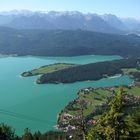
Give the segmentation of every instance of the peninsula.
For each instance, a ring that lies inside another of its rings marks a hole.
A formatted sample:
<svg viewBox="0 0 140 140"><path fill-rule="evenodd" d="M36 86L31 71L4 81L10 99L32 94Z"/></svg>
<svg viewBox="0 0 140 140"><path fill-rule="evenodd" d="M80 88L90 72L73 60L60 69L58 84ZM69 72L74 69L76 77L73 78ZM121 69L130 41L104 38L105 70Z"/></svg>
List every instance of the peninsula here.
<svg viewBox="0 0 140 140"><path fill-rule="evenodd" d="M138 59L130 58L132 59L126 59L116 60L105 62L92 63L84 65L80 65L75 67L70 67L66 69L62 69L54 72L44 74L39 77L36 82L39 84L50 83L71 83L79 81L96 80L103 79L101 78L106 78L110 76L121 74L122 75L128 75L138 81L140 80L140 60Z"/></svg>
<svg viewBox="0 0 140 140"><path fill-rule="evenodd" d="M59 83L71 83L79 81L95 80L99 80L103 78L107 78L116 75L127 75L134 79L135 81L139 82L140 80L140 59L132 58L126 59L127 58L124 59L109 61L94 63L87 64L83 65L72 64L60 63L43 66L39 68L29 71L23 72L21 75L21 76L26 77L31 76L40 75L40 76L36 81L37 84L54 83L54 84Z"/></svg>

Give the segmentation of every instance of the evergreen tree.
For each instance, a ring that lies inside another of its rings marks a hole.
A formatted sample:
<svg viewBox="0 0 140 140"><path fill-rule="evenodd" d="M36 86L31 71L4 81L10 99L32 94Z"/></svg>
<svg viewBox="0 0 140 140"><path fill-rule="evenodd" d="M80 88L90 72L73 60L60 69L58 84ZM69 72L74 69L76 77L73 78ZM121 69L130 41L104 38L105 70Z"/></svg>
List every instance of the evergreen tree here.
<svg viewBox="0 0 140 140"><path fill-rule="evenodd" d="M15 134L11 127L9 127L9 126L4 124L0 124L0 140L15 140Z"/></svg>
<svg viewBox="0 0 140 140"><path fill-rule="evenodd" d="M123 136L122 139L133 140L140 140L140 103L136 108L132 114L133 115L128 116L126 120L128 131L129 129L129 134L127 136Z"/></svg>
<svg viewBox="0 0 140 140"><path fill-rule="evenodd" d="M27 128L26 127L23 137L22 135L22 140L32 140L33 138L31 133L29 129Z"/></svg>
<svg viewBox="0 0 140 140"><path fill-rule="evenodd" d="M36 133L33 135L33 140L40 140L41 134L39 131L38 132L34 132Z"/></svg>
<svg viewBox="0 0 140 140"><path fill-rule="evenodd" d="M88 136L88 140L98 139L98 140L102 139L111 140L119 140L120 135L124 135L125 133L127 136L128 130L126 128L126 124L124 120L125 116L125 108L126 104L125 99L125 95L123 89L120 89L119 94L118 94L111 99L109 103L109 110L102 115L101 116L98 121L99 123L93 128L89 131Z"/></svg>

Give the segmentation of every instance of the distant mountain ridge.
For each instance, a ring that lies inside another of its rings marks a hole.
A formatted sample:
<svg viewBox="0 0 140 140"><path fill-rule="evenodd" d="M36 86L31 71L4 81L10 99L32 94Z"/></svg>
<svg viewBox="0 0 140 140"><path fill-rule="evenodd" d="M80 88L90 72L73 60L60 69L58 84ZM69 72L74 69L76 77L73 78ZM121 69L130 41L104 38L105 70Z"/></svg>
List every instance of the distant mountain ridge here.
<svg viewBox="0 0 140 140"><path fill-rule="evenodd" d="M34 12L26 10L16 11L18 10L12 10L14 11L4 12L0 12L0 26L4 26L13 28L18 29L38 29L57 30L57 29L64 30L75 30L79 29L84 30L93 31L105 33L114 33L121 34L128 33L129 30L139 30L140 26L136 26L133 24L131 24L131 27L127 25L130 25L130 21L119 18L117 16L109 14L101 15L94 14L90 13L86 13L86 14L76 11L71 11L59 12L55 11L45 12L38 11ZM135 22L135 24L140 25L140 21Z"/></svg>

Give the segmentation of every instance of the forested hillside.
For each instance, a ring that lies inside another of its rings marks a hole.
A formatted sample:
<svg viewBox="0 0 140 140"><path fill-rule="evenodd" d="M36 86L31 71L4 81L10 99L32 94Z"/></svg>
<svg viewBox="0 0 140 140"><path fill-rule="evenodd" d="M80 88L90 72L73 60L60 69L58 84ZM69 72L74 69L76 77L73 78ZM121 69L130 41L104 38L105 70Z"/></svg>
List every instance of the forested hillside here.
<svg viewBox="0 0 140 140"><path fill-rule="evenodd" d="M77 30L73 31L67 30L49 30L51 31L43 30L18 30L10 28L2 27L0 27L0 54L11 54L24 55L57 56L67 56L86 55L90 54L109 55L120 55L124 57L133 56L140 56L139 51L140 53L140 37L136 35L119 35L100 33L87 31Z"/></svg>

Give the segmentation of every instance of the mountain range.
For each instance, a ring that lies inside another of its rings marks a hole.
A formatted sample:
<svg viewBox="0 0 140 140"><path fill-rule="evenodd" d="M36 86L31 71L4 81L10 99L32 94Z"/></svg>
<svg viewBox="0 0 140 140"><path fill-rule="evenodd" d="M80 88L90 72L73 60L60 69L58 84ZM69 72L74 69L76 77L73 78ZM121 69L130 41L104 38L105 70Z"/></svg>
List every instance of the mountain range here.
<svg viewBox="0 0 140 140"><path fill-rule="evenodd" d="M55 11L45 12L38 11L34 12L26 10L16 11L18 10L12 10L14 11L4 12L0 12L0 26L11 27L11 28L20 29L38 29L55 30L59 30L57 29L64 30L75 30L79 29L83 30L99 32L106 33L124 34L133 33L137 33L137 35L140 31L140 20L138 20L130 18L123 19L111 14L99 15L91 13L83 13L76 11L69 11L59 12Z"/></svg>

